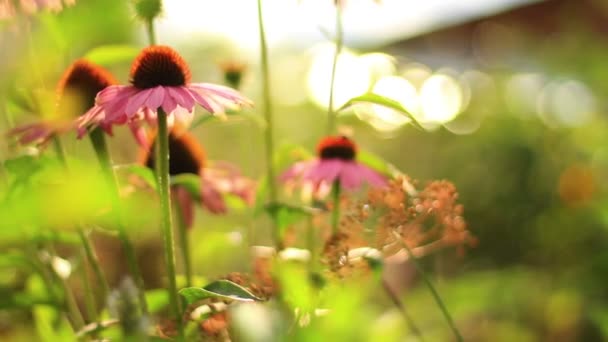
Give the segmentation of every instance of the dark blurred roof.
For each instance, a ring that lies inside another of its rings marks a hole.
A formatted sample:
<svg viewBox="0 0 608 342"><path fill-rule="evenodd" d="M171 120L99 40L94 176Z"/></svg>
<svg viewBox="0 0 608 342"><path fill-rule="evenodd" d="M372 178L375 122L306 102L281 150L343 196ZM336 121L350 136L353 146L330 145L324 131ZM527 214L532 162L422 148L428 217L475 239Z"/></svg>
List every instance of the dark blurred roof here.
<svg viewBox="0 0 608 342"><path fill-rule="evenodd" d="M600 35L608 35L608 0L548 0L543 2L526 5L491 16L444 28L428 33L416 36L391 45L388 49L395 53L404 52L411 56L425 56L432 59L438 56L443 60L447 54L453 58L466 58L477 57L481 53L497 54L507 50L512 51L533 47L533 42L545 41L549 38L573 30L583 30L588 33ZM608 40L602 39L606 45Z"/></svg>

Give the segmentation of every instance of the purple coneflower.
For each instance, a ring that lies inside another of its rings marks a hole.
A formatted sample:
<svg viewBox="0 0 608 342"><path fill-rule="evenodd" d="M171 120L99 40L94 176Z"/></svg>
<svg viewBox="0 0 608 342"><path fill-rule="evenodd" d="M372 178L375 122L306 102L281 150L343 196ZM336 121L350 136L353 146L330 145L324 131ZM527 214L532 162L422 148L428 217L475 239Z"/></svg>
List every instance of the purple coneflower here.
<svg viewBox="0 0 608 342"><path fill-rule="evenodd" d="M209 162L205 157L205 152L194 136L180 125L174 125L169 134L169 150L170 158L169 175L191 174L198 175L201 180L200 197L194 199L190 192L178 186L172 186L172 196L179 204L186 226L191 227L193 220L193 203L198 200L202 206L214 214L224 214L227 210L224 196L230 194L240 197L246 204L252 204L254 199L254 182L243 176L235 166L226 162ZM155 138L152 138L141 151L139 161L143 164L152 169L154 168L154 146Z"/></svg>
<svg viewBox="0 0 608 342"><path fill-rule="evenodd" d="M323 196L337 180L341 188L348 190L353 190L359 187L365 182L373 186L384 186L387 180L381 175L367 166L359 163L355 160L357 148L353 141L346 137L342 136L330 136L322 139L317 146L318 157L312 160L295 163L281 175L282 182L295 182L300 184L305 187L312 187L313 193L318 196Z"/></svg>
<svg viewBox="0 0 608 342"><path fill-rule="evenodd" d="M75 61L64 73L57 86L57 105L55 110L55 114L52 118L26 124L14 128L7 134L16 138L21 145L34 144L43 147L48 143L53 136L61 134L73 129L75 125L74 119L89 108L94 105L96 94L105 88L116 83L114 77L106 70L86 60L81 59Z"/></svg>
<svg viewBox="0 0 608 342"><path fill-rule="evenodd" d="M101 126L107 133L111 134L113 125L128 124L135 133L141 145L145 144L141 130L141 122L145 119L151 126L155 124L157 111L161 108L167 114L170 121L190 122L195 105L198 104L210 113L217 114L223 113L226 108L232 108L244 105L252 105L251 101L241 95L236 91L228 87L206 83L190 83L190 71L185 61L175 50L166 46L151 46L143 49L133 63L131 70L131 85L117 85L106 88L97 95L96 105L81 117L78 123L79 137L83 136L87 130L96 126Z"/></svg>

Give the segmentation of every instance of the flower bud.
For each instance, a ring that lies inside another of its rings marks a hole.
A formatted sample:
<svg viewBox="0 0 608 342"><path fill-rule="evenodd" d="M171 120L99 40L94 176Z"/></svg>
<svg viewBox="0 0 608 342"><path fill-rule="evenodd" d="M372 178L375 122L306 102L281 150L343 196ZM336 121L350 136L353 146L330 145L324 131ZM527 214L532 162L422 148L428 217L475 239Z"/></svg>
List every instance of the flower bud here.
<svg viewBox="0 0 608 342"><path fill-rule="evenodd" d="M162 11L162 0L134 0L135 9L138 17L145 20L150 21L159 16Z"/></svg>

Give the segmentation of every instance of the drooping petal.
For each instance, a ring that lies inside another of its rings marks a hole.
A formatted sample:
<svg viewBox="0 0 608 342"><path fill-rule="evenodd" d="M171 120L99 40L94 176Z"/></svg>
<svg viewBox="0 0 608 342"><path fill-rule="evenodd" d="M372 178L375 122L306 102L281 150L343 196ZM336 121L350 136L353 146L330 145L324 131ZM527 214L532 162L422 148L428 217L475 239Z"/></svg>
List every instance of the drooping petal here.
<svg viewBox="0 0 608 342"><path fill-rule="evenodd" d="M369 184L373 186L380 187L385 186L387 183L386 177L383 176L376 171L366 166L367 165L358 164L359 170L363 179L365 179Z"/></svg>
<svg viewBox="0 0 608 342"><path fill-rule="evenodd" d="M315 183L324 182L331 183L337 179L343 167L345 162L341 160L318 160L316 164L301 177L305 180L309 180Z"/></svg>
<svg viewBox="0 0 608 342"><path fill-rule="evenodd" d="M227 210L225 202L221 193L216 187L216 185L212 178L208 177L204 169L200 174L201 180L201 204L211 212L217 214L224 214Z"/></svg>
<svg viewBox="0 0 608 342"><path fill-rule="evenodd" d="M166 96L167 96L165 87L161 86L156 86L158 87L153 88L150 95L145 103L146 110L147 109L155 112L162 104Z"/></svg>
<svg viewBox="0 0 608 342"><path fill-rule="evenodd" d="M185 87L169 87L167 88L171 95L176 101L179 106L186 109L188 112L192 112L194 108L195 101L191 94L187 91Z"/></svg>
<svg viewBox="0 0 608 342"><path fill-rule="evenodd" d="M142 90L130 98L127 104L125 109L125 113L128 117L132 117L139 111L144 108L144 105L150 96L154 91L154 89L145 89L147 90Z"/></svg>
<svg viewBox="0 0 608 342"><path fill-rule="evenodd" d="M345 189L350 190L354 190L361 186L363 180L363 176L360 168L358 164L353 161L345 162L339 176L340 181L340 185Z"/></svg>
<svg viewBox="0 0 608 342"><path fill-rule="evenodd" d="M161 106L164 111L167 115L171 114L175 109L177 106L177 102L169 92L167 92L166 91L164 100Z"/></svg>
<svg viewBox="0 0 608 342"><path fill-rule="evenodd" d="M194 202L189 192L181 187L175 186L171 188L174 201L176 201L180 210L179 209L179 214L180 214L187 229L188 228L192 228L194 219Z"/></svg>

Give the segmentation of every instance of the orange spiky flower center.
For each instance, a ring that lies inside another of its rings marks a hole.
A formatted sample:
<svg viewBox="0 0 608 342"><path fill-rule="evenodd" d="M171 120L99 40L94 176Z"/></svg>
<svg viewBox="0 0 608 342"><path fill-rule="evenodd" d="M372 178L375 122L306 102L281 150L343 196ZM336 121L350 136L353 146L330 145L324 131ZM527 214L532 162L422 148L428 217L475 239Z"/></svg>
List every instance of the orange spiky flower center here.
<svg viewBox="0 0 608 342"><path fill-rule="evenodd" d="M66 115L74 116L82 114L89 108L94 106L97 93L109 86L117 83L114 77L106 70L86 60L81 59L74 62L64 73L57 86L58 106L59 113ZM78 108L73 107L74 100L78 100ZM65 96L69 93L70 96Z"/></svg>
<svg viewBox="0 0 608 342"><path fill-rule="evenodd" d="M130 76L132 85L140 89L146 89L153 88L157 86L185 86L190 80L190 71L188 66L184 59L172 48L165 46L152 46L144 48L136 58L131 68Z"/></svg>
<svg viewBox="0 0 608 342"><path fill-rule="evenodd" d="M350 161L350 160L354 160L356 156L357 148L354 142L348 138L344 136L330 136L322 139L319 143L317 147L317 151L318 155L321 159L338 159Z"/></svg>
<svg viewBox="0 0 608 342"><path fill-rule="evenodd" d="M205 153L202 147L194 136L181 126L175 125L171 130L169 136L169 175L188 174L199 174L200 170L204 167L205 159ZM155 165L155 144L156 136L154 136L150 145L144 149L140 159L140 162L150 169L154 169Z"/></svg>

